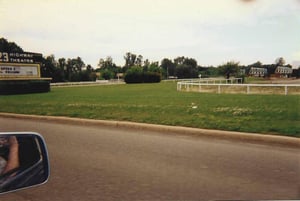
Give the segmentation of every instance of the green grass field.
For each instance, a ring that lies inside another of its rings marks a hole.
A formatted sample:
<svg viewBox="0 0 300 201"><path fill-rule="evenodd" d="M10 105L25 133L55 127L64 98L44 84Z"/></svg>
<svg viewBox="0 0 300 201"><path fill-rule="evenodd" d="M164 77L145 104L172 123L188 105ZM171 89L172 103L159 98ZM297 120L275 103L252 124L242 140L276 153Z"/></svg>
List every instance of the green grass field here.
<svg viewBox="0 0 300 201"><path fill-rule="evenodd" d="M226 130L233 131L252 132L268 134L275 134L300 137L300 100L298 95L256 95L234 94L216 94L176 92L176 83L159 83L157 84L112 85L76 87L53 87L49 93L20 95L0 96L0 112L61 116L65 116L107 120L116 120L180 126Z"/></svg>

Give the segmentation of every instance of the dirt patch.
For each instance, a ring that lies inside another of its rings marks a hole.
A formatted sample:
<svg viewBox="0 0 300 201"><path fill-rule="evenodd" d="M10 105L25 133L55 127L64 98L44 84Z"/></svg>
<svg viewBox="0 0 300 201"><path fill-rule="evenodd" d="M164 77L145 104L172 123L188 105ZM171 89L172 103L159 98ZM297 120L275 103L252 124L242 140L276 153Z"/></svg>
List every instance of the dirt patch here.
<svg viewBox="0 0 300 201"><path fill-rule="evenodd" d="M274 84L300 84L300 79L290 78L282 79L284 78L271 78L269 81L268 79L269 83Z"/></svg>

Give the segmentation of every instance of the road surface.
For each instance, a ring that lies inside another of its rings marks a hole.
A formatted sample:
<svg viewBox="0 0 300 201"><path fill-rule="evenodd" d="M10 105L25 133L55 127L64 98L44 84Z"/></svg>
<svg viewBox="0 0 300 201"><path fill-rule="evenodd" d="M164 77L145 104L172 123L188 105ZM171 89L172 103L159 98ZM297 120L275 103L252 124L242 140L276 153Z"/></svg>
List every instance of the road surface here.
<svg viewBox="0 0 300 201"><path fill-rule="evenodd" d="M42 186L0 196L0 201L9 201L13 200L24 201L53 201L70 200L74 201L85 200L91 201L106 200L231 200L241 200L300 199L299 182L300 175L299 164L299 149L284 148L280 147L254 144L172 134L166 133L149 132L145 130L136 130L63 124L43 121L13 119L0 117L0 131L32 131L41 133L45 138L49 151L51 167L51 174L49 182Z"/></svg>

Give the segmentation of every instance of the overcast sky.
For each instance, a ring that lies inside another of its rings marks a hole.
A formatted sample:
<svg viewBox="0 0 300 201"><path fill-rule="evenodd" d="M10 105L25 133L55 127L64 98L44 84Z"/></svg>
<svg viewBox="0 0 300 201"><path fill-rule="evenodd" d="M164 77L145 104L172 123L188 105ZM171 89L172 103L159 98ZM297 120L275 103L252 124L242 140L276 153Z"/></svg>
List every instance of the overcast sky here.
<svg viewBox="0 0 300 201"><path fill-rule="evenodd" d="M242 64L248 65L259 60L263 63L274 63L276 58L283 57L287 63L300 65L300 0L0 0L0 36L17 43L26 51L43 53L44 57L53 53L57 59L62 57L69 58L81 57L85 63L96 67L100 58L111 56L116 64L121 65L125 63L123 57L127 51L140 55L151 61L160 61L164 58L173 59L178 56L184 56L197 59L199 65L212 65L216 66L231 60L238 61Z"/></svg>

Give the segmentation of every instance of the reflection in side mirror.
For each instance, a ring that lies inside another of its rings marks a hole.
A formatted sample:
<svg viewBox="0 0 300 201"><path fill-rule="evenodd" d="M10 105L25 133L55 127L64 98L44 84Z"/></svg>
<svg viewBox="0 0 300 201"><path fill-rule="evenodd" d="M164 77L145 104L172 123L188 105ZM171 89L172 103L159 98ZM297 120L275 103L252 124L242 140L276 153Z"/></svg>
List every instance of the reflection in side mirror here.
<svg viewBox="0 0 300 201"><path fill-rule="evenodd" d="M22 133L18 132L14 133L4 133L0 132L0 194L3 193L17 190L37 185L45 183L48 179L49 175L49 164L47 151L46 147L45 142L42 136L36 133Z"/></svg>

